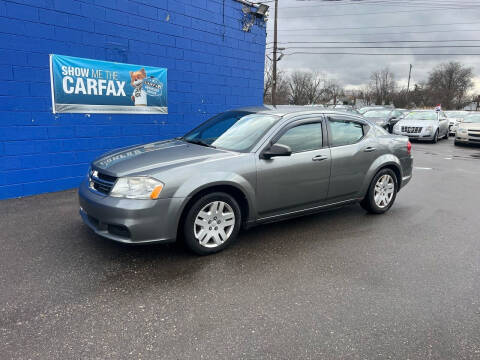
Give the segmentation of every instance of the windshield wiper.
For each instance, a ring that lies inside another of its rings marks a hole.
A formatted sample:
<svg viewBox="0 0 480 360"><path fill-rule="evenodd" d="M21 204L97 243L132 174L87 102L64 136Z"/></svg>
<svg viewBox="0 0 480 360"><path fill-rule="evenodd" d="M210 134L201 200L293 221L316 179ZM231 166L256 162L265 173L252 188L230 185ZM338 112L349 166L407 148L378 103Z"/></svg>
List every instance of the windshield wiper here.
<svg viewBox="0 0 480 360"><path fill-rule="evenodd" d="M204 140L196 139L190 139L188 140L184 138L180 139L189 143L190 143L207 147L216 148L216 147L203 141Z"/></svg>

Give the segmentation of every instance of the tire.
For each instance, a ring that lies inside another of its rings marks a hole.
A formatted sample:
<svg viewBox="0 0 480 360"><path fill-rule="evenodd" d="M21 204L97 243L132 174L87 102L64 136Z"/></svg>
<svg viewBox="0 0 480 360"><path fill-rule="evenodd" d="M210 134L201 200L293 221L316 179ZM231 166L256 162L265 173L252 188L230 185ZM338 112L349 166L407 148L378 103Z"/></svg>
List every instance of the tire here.
<svg viewBox="0 0 480 360"><path fill-rule="evenodd" d="M388 168L386 168L379 171L373 178L365 197L360 204L367 212L374 214L382 214L389 210L395 201L398 190L398 180L394 171ZM391 196L385 185L393 185ZM388 179L388 182L383 184L379 183L384 181ZM376 195L378 195L377 202L375 199ZM385 201L379 201L382 197ZM379 196L383 194L388 197ZM377 184L379 186L377 191L376 188Z"/></svg>
<svg viewBox="0 0 480 360"><path fill-rule="evenodd" d="M447 139L448 141L449 137L449 129L447 129L447 131L444 137L443 138L443 139Z"/></svg>
<svg viewBox="0 0 480 360"><path fill-rule="evenodd" d="M434 144L438 142L438 133L439 135L438 129L435 133L433 140L432 138L432 143L434 143Z"/></svg>
<svg viewBox="0 0 480 360"><path fill-rule="evenodd" d="M215 253L224 249L234 242L237 236L241 226L241 210L236 200L228 194L220 192L215 192L200 197L191 207L188 211L183 226L183 235L186 246L192 251L200 255L206 255ZM217 211L222 213L219 215Z"/></svg>
<svg viewBox="0 0 480 360"><path fill-rule="evenodd" d="M458 141L454 141L454 145L456 146L460 146L460 143Z"/></svg>

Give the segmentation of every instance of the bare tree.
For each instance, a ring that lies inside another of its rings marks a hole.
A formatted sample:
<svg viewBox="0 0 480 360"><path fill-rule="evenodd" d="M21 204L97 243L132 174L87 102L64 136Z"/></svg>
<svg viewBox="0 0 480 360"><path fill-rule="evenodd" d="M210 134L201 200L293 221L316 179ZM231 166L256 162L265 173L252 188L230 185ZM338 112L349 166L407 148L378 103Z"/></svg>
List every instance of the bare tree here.
<svg viewBox="0 0 480 360"><path fill-rule="evenodd" d="M466 98L467 93L473 86L473 70L464 66L458 62L451 61L451 62L441 64L432 70L429 76L427 84L428 98L430 105L434 105L436 103L440 103L445 109L453 109L463 107L469 102Z"/></svg>
<svg viewBox="0 0 480 360"><path fill-rule="evenodd" d="M311 86L310 81L311 83L311 73L296 71L289 77L290 99L291 103L298 105L304 105L308 104L309 99L309 94Z"/></svg>
<svg viewBox="0 0 480 360"><path fill-rule="evenodd" d="M272 63L266 56L265 61L264 82L264 86L263 95L264 103L269 103L271 100L271 91L273 83L273 76Z"/></svg>
<svg viewBox="0 0 480 360"><path fill-rule="evenodd" d="M277 85L276 100L277 104L287 104L289 99L289 91L288 80L284 72L277 69ZM273 79L272 62L266 57L265 65L264 82L264 87L263 98L265 104L272 104L271 94L273 83Z"/></svg>
<svg viewBox="0 0 480 360"><path fill-rule="evenodd" d="M307 104L318 104L322 96L325 91L325 87L321 85L325 83L325 77L321 76L315 72L309 74L309 81L307 84L306 94L307 98Z"/></svg>
<svg viewBox="0 0 480 360"><path fill-rule="evenodd" d="M333 99L333 104L335 104L339 103L339 97L345 96L344 95L344 90L343 88L337 80L332 79L330 80L325 81L325 85L324 89L325 97L328 101L332 101Z"/></svg>
<svg viewBox="0 0 480 360"><path fill-rule="evenodd" d="M370 86L374 95L376 104L382 105L385 104L389 104L392 100L392 96L395 91L396 85L393 74L388 67L378 71L372 73L370 78L371 80Z"/></svg>

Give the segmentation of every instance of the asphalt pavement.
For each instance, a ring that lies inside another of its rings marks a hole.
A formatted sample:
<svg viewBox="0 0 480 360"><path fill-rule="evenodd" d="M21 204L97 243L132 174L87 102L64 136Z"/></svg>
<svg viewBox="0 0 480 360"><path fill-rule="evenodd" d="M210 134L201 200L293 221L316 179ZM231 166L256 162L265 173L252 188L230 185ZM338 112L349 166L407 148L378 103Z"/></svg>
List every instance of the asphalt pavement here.
<svg viewBox="0 0 480 360"><path fill-rule="evenodd" d="M400 192L392 209L386 215L368 215L357 205L315 215L254 228L244 232L232 247L214 256L198 257L175 245L128 246L105 240L93 234L80 220L75 192L71 191L0 201L0 359L314 359L480 359L480 148L454 146L451 138L435 144L413 143L414 173L412 181Z"/></svg>

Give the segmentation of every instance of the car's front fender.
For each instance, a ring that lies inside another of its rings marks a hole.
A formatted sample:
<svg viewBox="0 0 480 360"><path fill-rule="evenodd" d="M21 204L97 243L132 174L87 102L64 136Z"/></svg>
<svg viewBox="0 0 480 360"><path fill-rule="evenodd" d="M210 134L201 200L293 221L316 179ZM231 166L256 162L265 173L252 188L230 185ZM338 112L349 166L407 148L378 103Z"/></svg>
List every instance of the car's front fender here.
<svg viewBox="0 0 480 360"><path fill-rule="evenodd" d="M216 171L203 174L197 174L181 184L172 197L180 197L185 199L182 208L182 212L184 207L193 196L204 190L218 186L230 186L241 192L245 197L247 201L250 216L255 216L256 212L254 204L255 204L255 191L254 187L255 177L249 179L236 173L223 171Z"/></svg>

